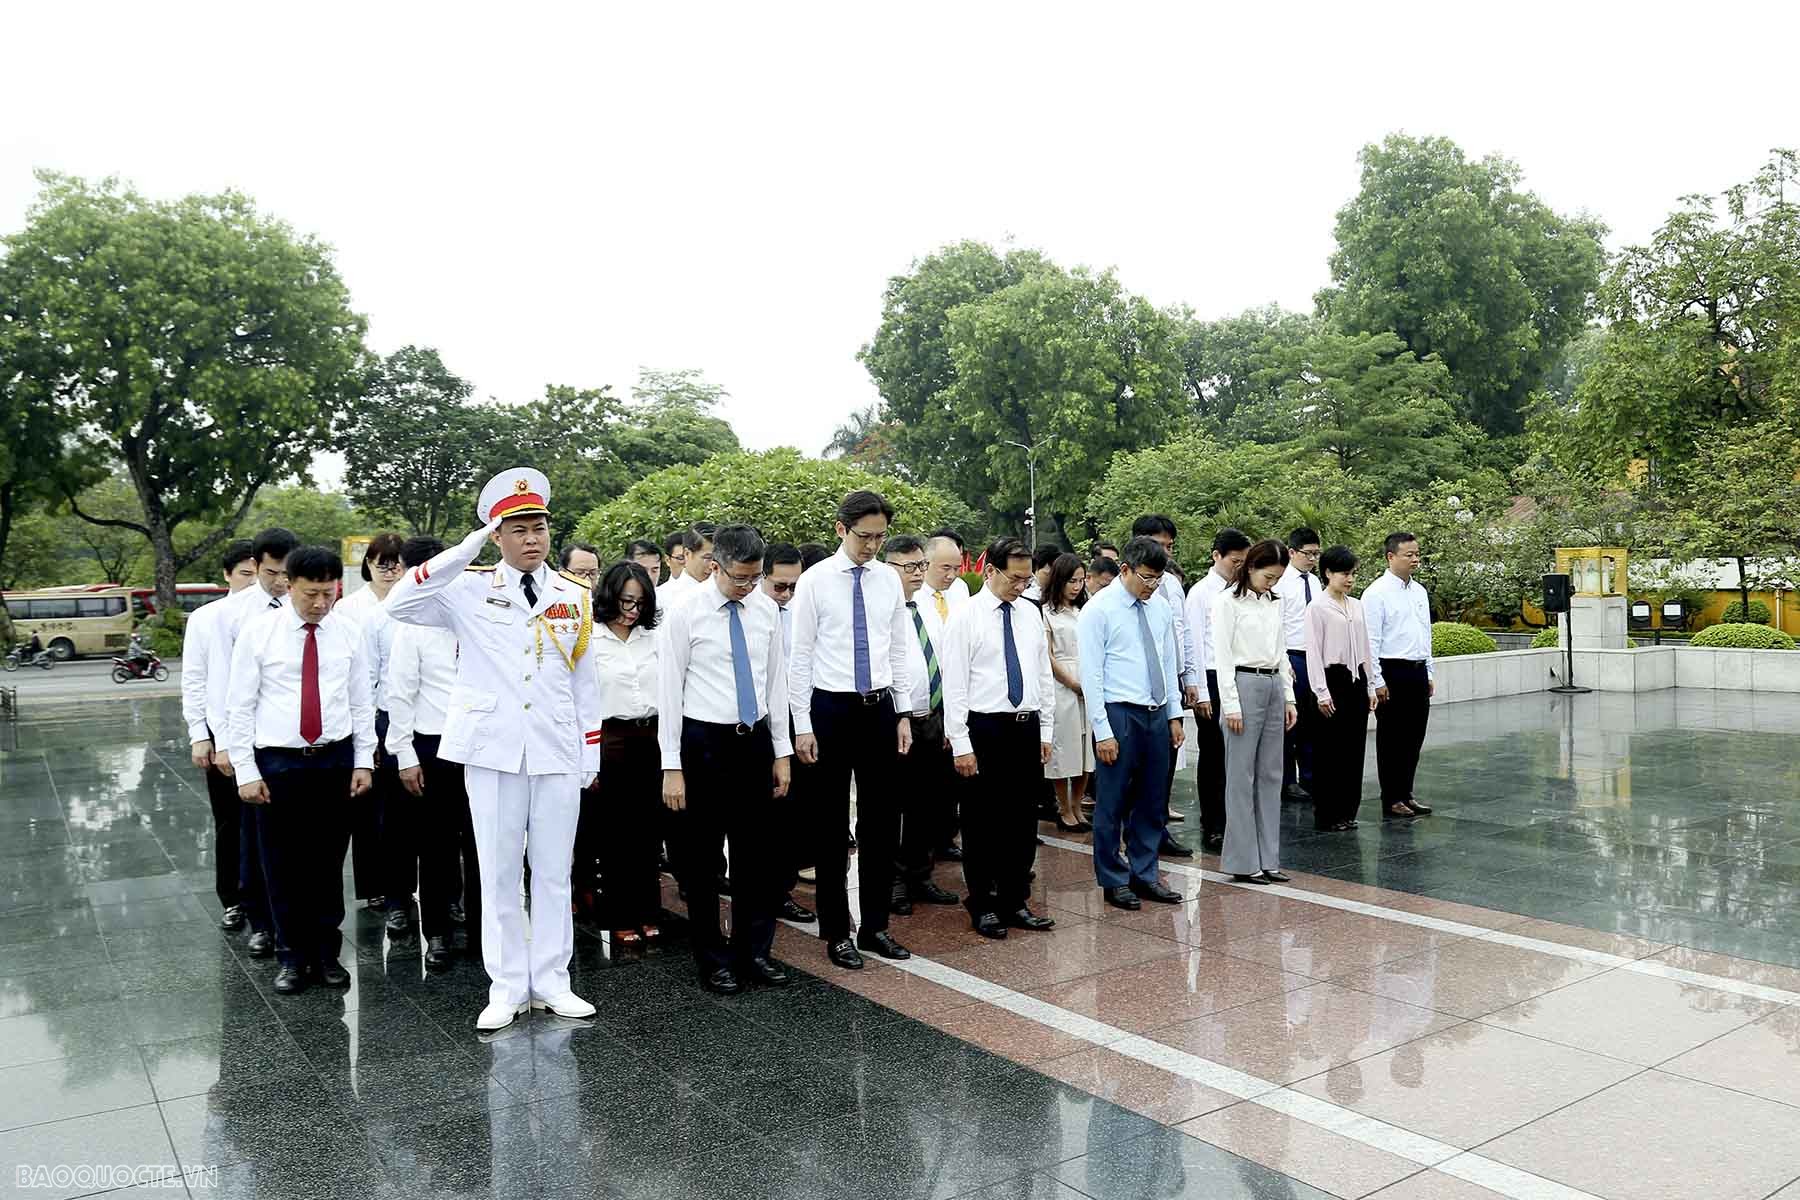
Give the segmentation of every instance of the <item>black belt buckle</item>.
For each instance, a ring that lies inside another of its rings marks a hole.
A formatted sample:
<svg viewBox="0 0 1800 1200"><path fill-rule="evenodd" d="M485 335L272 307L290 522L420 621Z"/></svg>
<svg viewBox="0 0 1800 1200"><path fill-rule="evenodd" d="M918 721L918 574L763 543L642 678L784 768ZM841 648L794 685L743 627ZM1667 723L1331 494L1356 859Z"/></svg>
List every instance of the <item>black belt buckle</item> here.
<svg viewBox="0 0 1800 1200"><path fill-rule="evenodd" d="M864 707L872 707L882 702L887 697L887 689L879 689L866 693L856 693Z"/></svg>
<svg viewBox="0 0 1800 1200"><path fill-rule="evenodd" d="M334 744L323 744L311 745L299 748L299 753L304 757L313 757L326 751L332 748Z"/></svg>

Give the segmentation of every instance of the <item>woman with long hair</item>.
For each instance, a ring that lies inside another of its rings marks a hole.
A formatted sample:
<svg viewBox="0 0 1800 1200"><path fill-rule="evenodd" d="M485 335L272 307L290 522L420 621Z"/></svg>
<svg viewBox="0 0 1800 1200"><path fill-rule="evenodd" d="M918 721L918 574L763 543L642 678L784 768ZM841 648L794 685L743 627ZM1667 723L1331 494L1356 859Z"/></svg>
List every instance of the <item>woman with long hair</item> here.
<svg viewBox="0 0 1800 1200"><path fill-rule="evenodd" d="M1376 708L1375 689L1370 680L1370 640L1360 601L1349 594L1359 559L1349 547L1335 544L1319 557L1325 588L1305 610L1305 651L1309 682L1317 701L1319 717L1313 777L1315 829L1341 832L1357 828L1356 813L1360 805L1369 715Z"/></svg>
<svg viewBox="0 0 1800 1200"><path fill-rule="evenodd" d="M1043 591L1042 613L1051 652L1051 668L1055 681L1055 719L1052 753L1044 775L1055 785L1058 829L1067 832L1082 832L1093 828L1083 817L1082 803L1086 789L1086 778L1094 769L1093 740L1081 686L1077 621L1080 602L1086 587L1085 569L1076 554L1064 553L1053 559Z"/></svg>
<svg viewBox="0 0 1800 1200"><path fill-rule="evenodd" d="M1212 600L1210 622L1221 705L1226 774L1226 831L1221 857L1222 868L1241 883L1287 882L1288 877L1279 870L1280 813L1285 733L1298 719L1278 597L1272 590L1286 568L1287 551L1279 541L1265 540L1252 545L1233 583Z"/></svg>

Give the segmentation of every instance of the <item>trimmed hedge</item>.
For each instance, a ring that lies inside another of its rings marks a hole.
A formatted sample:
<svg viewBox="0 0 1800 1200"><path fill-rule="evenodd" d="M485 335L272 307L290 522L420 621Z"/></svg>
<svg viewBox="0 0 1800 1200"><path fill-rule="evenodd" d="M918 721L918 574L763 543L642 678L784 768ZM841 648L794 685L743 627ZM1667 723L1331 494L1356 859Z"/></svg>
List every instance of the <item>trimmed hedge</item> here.
<svg viewBox="0 0 1800 1200"><path fill-rule="evenodd" d="M1697 647L1746 649L1771 649L1794 650L1797 644L1792 636L1764 625L1744 623L1720 623L1701 631L1692 638L1690 645Z"/></svg>
<svg viewBox="0 0 1800 1200"><path fill-rule="evenodd" d="M1554 625L1540 630L1532 639L1529 646L1533 649L1554 648L1559 647L1559 631Z"/></svg>
<svg viewBox="0 0 1800 1200"><path fill-rule="evenodd" d="M1457 622L1435 622L1431 628L1433 657L1438 658L1495 652L1499 647L1494 639L1481 630L1471 625Z"/></svg>
<svg viewBox="0 0 1800 1200"><path fill-rule="evenodd" d="M1772 619L1770 610L1762 601L1750 601L1746 617L1744 603L1739 600L1732 602L1725 608L1719 624L1738 624L1771 625Z"/></svg>

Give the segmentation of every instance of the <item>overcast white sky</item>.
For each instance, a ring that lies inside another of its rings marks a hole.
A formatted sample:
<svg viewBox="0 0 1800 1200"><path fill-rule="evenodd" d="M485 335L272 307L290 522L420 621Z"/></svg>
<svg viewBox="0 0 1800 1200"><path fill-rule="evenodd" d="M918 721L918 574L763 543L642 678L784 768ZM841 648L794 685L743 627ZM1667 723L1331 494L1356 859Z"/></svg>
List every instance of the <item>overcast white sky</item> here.
<svg viewBox="0 0 1800 1200"><path fill-rule="evenodd" d="M283 219L332 243L376 351L429 343L482 393L523 401L551 382L629 388L639 365L699 368L733 395L725 414L751 447L791 444L816 454L845 415L877 398L854 354L875 328L885 278L947 241L969 237L1040 247L1065 265L1115 266L1128 289L1214 317L1273 300L1303 310L1326 279L1333 213L1356 189L1358 147L1395 130L1453 136L1472 156L1499 151L1522 163L1528 184L1557 209L1594 211L1614 229L1614 243L1645 238L1682 192L1714 191L1752 175L1771 146L1800 144L1790 49L1800 43L1800 5L1450 4L1026 4L752 5L56 4L7 6L7 116L0 124L0 231L17 229L34 194L33 167L127 178L157 197L236 186Z"/></svg>

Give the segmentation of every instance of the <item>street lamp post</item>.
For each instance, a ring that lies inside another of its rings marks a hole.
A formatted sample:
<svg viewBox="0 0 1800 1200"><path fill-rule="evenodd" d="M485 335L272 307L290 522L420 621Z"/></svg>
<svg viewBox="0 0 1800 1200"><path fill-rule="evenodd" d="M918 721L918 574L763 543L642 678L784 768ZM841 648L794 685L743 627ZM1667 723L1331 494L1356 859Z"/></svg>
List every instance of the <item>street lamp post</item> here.
<svg viewBox="0 0 1800 1200"><path fill-rule="evenodd" d="M1003 443L1026 451L1029 483L1029 505L1027 519L1031 529L1031 547L1034 552L1037 547L1038 525L1035 512L1035 455L1038 450L1056 439L1056 435L1051 435L1031 445L1003 438Z"/></svg>

